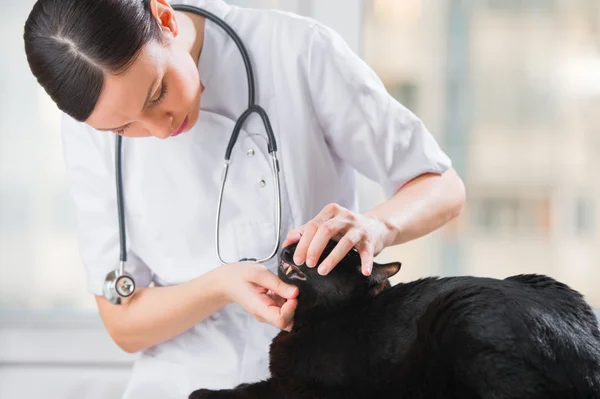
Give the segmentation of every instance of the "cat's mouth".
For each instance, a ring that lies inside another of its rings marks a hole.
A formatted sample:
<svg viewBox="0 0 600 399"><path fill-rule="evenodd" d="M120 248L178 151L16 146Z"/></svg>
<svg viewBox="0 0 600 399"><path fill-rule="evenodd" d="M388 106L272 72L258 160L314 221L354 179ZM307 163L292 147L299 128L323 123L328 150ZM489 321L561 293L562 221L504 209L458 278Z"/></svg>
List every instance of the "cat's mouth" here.
<svg viewBox="0 0 600 399"><path fill-rule="evenodd" d="M296 265L288 263L284 261L282 261L280 267L281 271L285 276L287 278L292 280L296 279L304 281L306 280L306 276Z"/></svg>

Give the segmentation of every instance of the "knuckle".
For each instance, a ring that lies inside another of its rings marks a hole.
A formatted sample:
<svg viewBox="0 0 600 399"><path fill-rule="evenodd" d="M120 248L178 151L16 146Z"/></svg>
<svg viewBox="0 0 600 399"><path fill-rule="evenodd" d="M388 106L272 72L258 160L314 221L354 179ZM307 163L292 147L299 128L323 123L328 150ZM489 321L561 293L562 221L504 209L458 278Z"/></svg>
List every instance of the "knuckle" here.
<svg viewBox="0 0 600 399"><path fill-rule="evenodd" d="M358 244L358 243L360 240L360 238L358 234L348 234L343 237L346 238L346 243L351 246L353 247Z"/></svg>
<svg viewBox="0 0 600 399"><path fill-rule="evenodd" d="M360 234L362 237L365 244L370 244L373 240L372 233L367 229L363 227L363 228L360 229Z"/></svg>
<svg viewBox="0 0 600 399"><path fill-rule="evenodd" d="M341 244L345 246L351 245L353 244L352 239L348 236L350 235L345 235L339 240L339 244Z"/></svg>
<svg viewBox="0 0 600 399"><path fill-rule="evenodd" d="M309 230L315 231L319 228L319 224L315 221L311 221L306 224L306 228Z"/></svg>
<svg viewBox="0 0 600 399"><path fill-rule="evenodd" d="M341 206L339 204L335 203L330 203L325 207L325 211L328 212L332 212L336 213L340 211L341 210Z"/></svg>
<svg viewBox="0 0 600 399"><path fill-rule="evenodd" d="M250 280L256 280L260 278L260 270L253 268L252 269L247 271L247 274Z"/></svg>
<svg viewBox="0 0 600 399"><path fill-rule="evenodd" d="M276 327L280 329L284 329L285 328L287 324L284 319L280 318L276 321Z"/></svg>
<svg viewBox="0 0 600 399"><path fill-rule="evenodd" d="M274 289L275 293L279 292L281 291L283 287L283 283L280 279L276 279L274 285Z"/></svg>
<svg viewBox="0 0 600 399"><path fill-rule="evenodd" d="M334 223L330 220L322 225L320 228L322 229L322 231L328 235L332 235L335 231Z"/></svg>

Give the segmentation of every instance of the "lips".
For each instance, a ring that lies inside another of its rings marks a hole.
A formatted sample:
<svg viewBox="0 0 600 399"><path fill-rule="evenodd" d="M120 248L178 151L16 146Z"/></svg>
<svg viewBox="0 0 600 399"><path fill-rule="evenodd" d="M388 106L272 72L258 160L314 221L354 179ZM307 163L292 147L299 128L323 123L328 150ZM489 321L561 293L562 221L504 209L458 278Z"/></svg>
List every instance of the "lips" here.
<svg viewBox="0 0 600 399"><path fill-rule="evenodd" d="M188 124L188 118L187 116L176 132L172 133L171 136L174 137L180 134L184 131Z"/></svg>
<svg viewBox="0 0 600 399"><path fill-rule="evenodd" d="M306 276L296 265L292 264L282 261L281 265L281 269L287 278L292 279L306 280Z"/></svg>

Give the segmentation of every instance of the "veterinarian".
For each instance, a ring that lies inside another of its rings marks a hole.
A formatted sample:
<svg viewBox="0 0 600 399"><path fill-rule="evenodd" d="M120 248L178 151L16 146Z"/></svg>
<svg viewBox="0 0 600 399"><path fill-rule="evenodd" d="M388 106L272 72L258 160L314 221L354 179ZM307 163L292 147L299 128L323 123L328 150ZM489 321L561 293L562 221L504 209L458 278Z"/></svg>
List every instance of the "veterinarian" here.
<svg viewBox="0 0 600 399"><path fill-rule="evenodd" d="M266 111L276 143L279 173L267 148L268 134L263 118L254 114L243 124L232 151L224 192L220 192L225 152L239 116L248 108L248 73L239 49L225 30L206 17L178 10L166 0L38 0L26 23L24 39L29 64L35 77L64 114L62 136L65 161L79 223L79 239L89 292L95 295L99 312L109 334L124 351L140 353L123 398L183 398L198 388L226 388L267 377L269 341L282 329L290 329L298 291L277 279L277 255L261 263L240 258L260 259L287 244L299 242L294 261L314 266L329 238L340 238L336 251L318 267L326 275L353 246L361 253L364 274L368 276L373 257L388 246L401 244L433 232L458 215L464 203L464 187L447 157L420 120L388 94L375 73L352 52L336 32L310 19L275 11L238 8L219 0L191 0L176 2L203 8L228 24L241 39L249 54L256 83L256 103ZM358 214L354 170L381 184L388 200L365 214ZM135 295L107 299L106 285L125 256L125 270L135 283ZM281 198L281 240L275 216ZM126 232L126 254L119 253ZM218 242L214 225L219 208ZM122 146L117 154L115 141Z"/></svg>

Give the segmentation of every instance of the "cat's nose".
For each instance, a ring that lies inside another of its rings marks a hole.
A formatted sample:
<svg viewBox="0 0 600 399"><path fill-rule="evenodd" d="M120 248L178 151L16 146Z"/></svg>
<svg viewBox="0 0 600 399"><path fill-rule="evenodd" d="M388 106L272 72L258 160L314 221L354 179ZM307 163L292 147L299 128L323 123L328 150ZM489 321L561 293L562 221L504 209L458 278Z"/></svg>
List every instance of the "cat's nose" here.
<svg viewBox="0 0 600 399"><path fill-rule="evenodd" d="M281 258L289 262L290 261L293 259L294 251L294 250L296 246L294 245L290 245L288 246L283 248L281 254Z"/></svg>

